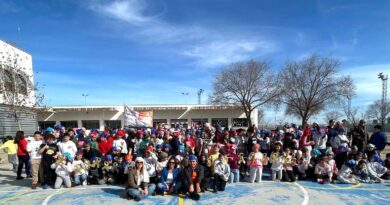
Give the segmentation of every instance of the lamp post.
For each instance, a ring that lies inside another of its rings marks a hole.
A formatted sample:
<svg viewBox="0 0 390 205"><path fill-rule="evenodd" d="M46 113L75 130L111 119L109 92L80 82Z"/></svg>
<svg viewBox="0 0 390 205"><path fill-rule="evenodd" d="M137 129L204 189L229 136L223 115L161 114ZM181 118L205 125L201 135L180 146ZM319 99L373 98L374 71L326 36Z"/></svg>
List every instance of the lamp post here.
<svg viewBox="0 0 390 205"><path fill-rule="evenodd" d="M188 99L189 93L187 92L182 92L181 94L185 97L185 101L187 105L188 103Z"/></svg>
<svg viewBox="0 0 390 205"><path fill-rule="evenodd" d="M378 78L382 80L382 91L381 108L381 124L383 129L385 129L384 125L385 119L385 106L387 95L387 85L388 75L384 75L382 72L378 74Z"/></svg>
<svg viewBox="0 0 390 205"><path fill-rule="evenodd" d="M203 89L199 89L198 94L197 92L198 96L198 103L200 106L201 102L201 96L204 91Z"/></svg>
<svg viewBox="0 0 390 205"><path fill-rule="evenodd" d="M82 95L85 99L85 107L86 105L86 100L89 95L88 94L84 94L84 92Z"/></svg>

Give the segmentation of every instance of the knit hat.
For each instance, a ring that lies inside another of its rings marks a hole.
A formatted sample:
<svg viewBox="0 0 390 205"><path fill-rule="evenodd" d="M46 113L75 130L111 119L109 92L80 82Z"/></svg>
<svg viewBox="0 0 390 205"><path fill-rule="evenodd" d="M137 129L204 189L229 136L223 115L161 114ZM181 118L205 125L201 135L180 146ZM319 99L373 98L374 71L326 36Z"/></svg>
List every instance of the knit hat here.
<svg viewBox="0 0 390 205"><path fill-rule="evenodd" d="M109 154L105 156L105 161L112 161L112 156Z"/></svg>
<svg viewBox="0 0 390 205"><path fill-rule="evenodd" d="M190 160L188 161L197 161L197 157L194 155L190 155L188 159Z"/></svg>
<svg viewBox="0 0 390 205"><path fill-rule="evenodd" d="M149 152L153 152L153 147L152 146L148 146L147 148L146 146L146 151Z"/></svg>
<svg viewBox="0 0 390 205"><path fill-rule="evenodd" d="M50 127L49 126L46 130L46 132L50 132L54 131L54 129Z"/></svg>
<svg viewBox="0 0 390 205"><path fill-rule="evenodd" d="M172 148L170 144L166 144L165 143L164 148L169 148L171 151Z"/></svg>
<svg viewBox="0 0 390 205"><path fill-rule="evenodd" d="M117 136L122 137L126 135L126 131L124 130L120 130L117 132Z"/></svg>
<svg viewBox="0 0 390 205"><path fill-rule="evenodd" d="M137 133L138 136L143 136L144 134L145 133L141 130L138 130Z"/></svg>
<svg viewBox="0 0 390 205"><path fill-rule="evenodd" d="M73 158L70 153L66 152L65 151L64 156L69 160L73 160Z"/></svg>
<svg viewBox="0 0 390 205"><path fill-rule="evenodd" d="M128 154L125 156L125 161L131 161L133 157L132 155Z"/></svg>
<svg viewBox="0 0 390 205"><path fill-rule="evenodd" d="M380 156L376 154L371 156L371 157L375 159L373 160L376 162L380 162L381 160Z"/></svg>
<svg viewBox="0 0 390 205"><path fill-rule="evenodd" d="M162 148L162 144L157 144L155 148L157 149L161 149Z"/></svg>
<svg viewBox="0 0 390 205"><path fill-rule="evenodd" d="M135 160L135 162L144 162L144 159L141 157L137 157Z"/></svg>

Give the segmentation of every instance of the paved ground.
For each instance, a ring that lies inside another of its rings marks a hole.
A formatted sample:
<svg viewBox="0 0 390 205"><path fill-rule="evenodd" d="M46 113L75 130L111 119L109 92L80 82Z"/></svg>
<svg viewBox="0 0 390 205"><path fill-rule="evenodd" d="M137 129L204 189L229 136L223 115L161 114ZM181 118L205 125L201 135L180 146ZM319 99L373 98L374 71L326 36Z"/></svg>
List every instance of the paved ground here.
<svg viewBox="0 0 390 205"><path fill-rule="evenodd" d="M174 205L179 204L253 204L295 204L299 205L314 204L319 205L338 204L381 204L386 205L390 203L390 181L380 184L364 184L354 185L332 184L321 185L313 182L283 183L264 180L261 184L254 184L242 183L231 185L227 185L226 191L215 194L208 192L202 194L200 201L196 202L184 197L168 196L154 196L144 200L139 204L170 204ZM123 187L117 186L96 186L76 187L68 189L61 189L57 190L51 189L44 190L39 188L36 190L30 190L31 179L27 179L19 181L15 181L15 173L9 170L10 164L0 164L0 204L21 204L26 203L30 205L39 204L62 204L71 205L94 204L137 204L133 201L123 198ZM268 179L267 175L264 179Z"/></svg>

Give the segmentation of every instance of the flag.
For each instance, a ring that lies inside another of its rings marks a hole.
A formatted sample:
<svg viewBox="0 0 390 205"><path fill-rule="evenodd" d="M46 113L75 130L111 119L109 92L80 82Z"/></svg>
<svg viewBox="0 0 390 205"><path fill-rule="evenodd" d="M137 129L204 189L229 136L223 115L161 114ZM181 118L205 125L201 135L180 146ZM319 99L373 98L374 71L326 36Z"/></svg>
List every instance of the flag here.
<svg viewBox="0 0 390 205"><path fill-rule="evenodd" d="M125 122L125 126L134 127L153 127L153 111L146 111L140 112L134 111L134 109L129 107L125 105L124 108L124 114Z"/></svg>

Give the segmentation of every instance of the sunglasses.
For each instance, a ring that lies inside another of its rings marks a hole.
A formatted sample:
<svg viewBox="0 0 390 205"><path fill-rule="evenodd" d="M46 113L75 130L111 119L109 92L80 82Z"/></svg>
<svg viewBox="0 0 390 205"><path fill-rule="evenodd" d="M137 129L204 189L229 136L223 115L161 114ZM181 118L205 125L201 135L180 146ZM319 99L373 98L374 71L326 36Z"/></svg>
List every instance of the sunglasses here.
<svg viewBox="0 0 390 205"><path fill-rule="evenodd" d="M143 164L143 162L136 162L136 164Z"/></svg>
<svg viewBox="0 0 390 205"><path fill-rule="evenodd" d="M174 161L170 161L172 162L168 162L174 164L176 163Z"/></svg>

